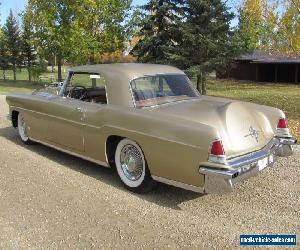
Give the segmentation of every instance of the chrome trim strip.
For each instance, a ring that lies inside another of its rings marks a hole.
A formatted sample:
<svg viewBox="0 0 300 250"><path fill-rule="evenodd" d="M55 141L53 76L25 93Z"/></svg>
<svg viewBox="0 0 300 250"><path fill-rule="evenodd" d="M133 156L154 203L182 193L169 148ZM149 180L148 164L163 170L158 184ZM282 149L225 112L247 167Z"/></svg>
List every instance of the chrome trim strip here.
<svg viewBox="0 0 300 250"><path fill-rule="evenodd" d="M249 164L253 162L255 162L270 155L271 154L275 151L275 148L272 149L272 146L275 145L273 141L270 143L265 147L261 150L248 154L244 156L238 157L230 160L226 162L226 165L230 166L230 167L235 169L243 165ZM277 147L276 145L275 147Z"/></svg>
<svg viewBox="0 0 300 250"><path fill-rule="evenodd" d="M116 126L103 125L105 126L101 127L102 128L107 127L114 128L122 130L129 132L135 133L141 135L147 136L153 138L167 141L168 142L175 143L186 146L199 149L201 147L197 146L188 144L185 143L172 140L163 138L161 137L151 135L141 132L128 129ZM121 134L120 136L122 136Z"/></svg>
<svg viewBox="0 0 300 250"><path fill-rule="evenodd" d="M43 113L36 111L31 110L19 107L13 106L10 107L13 108L19 109L25 111L26 111L40 115L46 116L48 117L57 119L68 122L73 123L75 124L84 126L88 124L78 122L71 120L66 119L64 118L51 115Z"/></svg>
<svg viewBox="0 0 300 250"><path fill-rule="evenodd" d="M60 147L52 145L52 144L44 142L43 141L32 138L30 138L30 140L44 145L52 148L62 152L73 156L78 157L85 160L92 162L105 167L109 167L109 165L105 162L100 161L93 159L92 158L81 155L68 150L60 148Z"/></svg>
<svg viewBox="0 0 300 250"><path fill-rule="evenodd" d="M134 79L133 79L129 81L129 89L131 97L133 103L133 107L136 108L136 103L133 93L132 86L131 85L132 81L136 80Z"/></svg>
<svg viewBox="0 0 300 250"><path fill-rule="evenodd" d="M199 148L199 146L192 145L181 142L176 141L167 139L160 137L151 135L141 132L128 129L116 126L104 125L100 127L87 124L88 123L82 123L66 119L59 117L54 116L39 112L26 109L14 106L11 106L12 108L16 108L21 110L28 111L33 113L42 115L47 116L53 118L59 119L65 121L79 125L88 127L96 129L102 129L106 127L108 127L118 129L125 131L134 133L150 137L158 139L167 141L173 143L178 143L178 144L194 148ZM122 136L121 134L120 136Z"/></svg>
<svg viewBox="0 0 300 250"><path fill-rule="evenodd" d="M106 81L104 78L105 84L104 84L106 99L106 105L107 105L111 104L109 102L107 91ZM101 105L103 105L102 103ZM105 104L104 103L104 105L105 105Z"/></svg>
<svg viewBox="0 0 300 250"><path fill-rule="evenodd" d="M176 105L176 104L189 102L196 101L200 100L201 97L193 97L193 99L188 99L182 100L166 103L164 103L156 105L142 107L139 109L147 109L145 110L149 109L151 110L164 106L169 106Z"/></svg>
<svg viewBox="0 0 300 250"><path fill-rule="evenodd" d="M168 179L165 178L152 175L152 178L156 181L169 185L177 187L188 190L199 193L204 193L204 191L203 187L198 187L191 185L190 185L183 183Z"/></svg>
<svg viewBox="0 0 300 250"><path fill-rule="evenodd" d="M293 138L294 137L284 138L281 137L277 138L281 144L288 145L293 145L297 144L297 139Z"/></svg>
<svg viewBox="0 0 300 250"><path fill-rule="evenodd" d="M238 171L236 170L224 170L214 169L203 167L202 166L199 170L200 173L203 174L208 174L212 175L221 176L226 179L231 179L236 174L238 174Z"/></svg>

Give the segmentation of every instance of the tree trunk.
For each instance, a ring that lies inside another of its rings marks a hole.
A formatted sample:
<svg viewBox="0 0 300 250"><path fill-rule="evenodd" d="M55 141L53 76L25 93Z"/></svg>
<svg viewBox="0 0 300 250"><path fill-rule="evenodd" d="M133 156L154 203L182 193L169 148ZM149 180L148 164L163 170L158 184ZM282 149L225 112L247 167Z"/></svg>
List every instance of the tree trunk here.
<svg viewBox="0 0 300 250"><path fill-rule="evenodd" d="M205 95L207 94L206 85L206 74L202 74L202 93L200 94Z"/></svg>
<svg viewBox="0 0 300 250"><path fill-rule="evenodd" d="M93 50L91 55L90 56L89 61L90 65L94 65L95 63L95 54L94 50Z"/></svg>
<svg viewBox="0 0 300 250"><path fill-rule="evenodd" d="M28 79L30 83L32 79L31 72L31 63L28 59L28 64L27 68L28 72Z"/></svg>
<svg viewBox="0 0 300 250"><path fill-rule="evenodd" d="M13 73L14 81L16 81L16 65L14 63L13 68Z"/></svg>
<svg viewBox="0 0 300 250"><path fill-rule="evenodd" d="M202 73L201 73L197 75L197 89L201 95L202 91Z"/></svg>
<svg viewBox="0 0 300 250"><path fill-rule="evenodd" d="M61 82L62 80L62 61L61 56L58 56L57 59L58 73L58 82Z"/></svg>
<svg viewBox="0 0 300 250"><path fill-rule="evenodd" d="M28 72L28 79L30 83L32 81L31 68L31 67L29 67L27 68Z"/></svg>
<svg viewBox="0 0 300 250"><path fill-rule="evenodd" d="M5 69L4 71L3 69L3 79L5 82L6 78Z"/></svg>

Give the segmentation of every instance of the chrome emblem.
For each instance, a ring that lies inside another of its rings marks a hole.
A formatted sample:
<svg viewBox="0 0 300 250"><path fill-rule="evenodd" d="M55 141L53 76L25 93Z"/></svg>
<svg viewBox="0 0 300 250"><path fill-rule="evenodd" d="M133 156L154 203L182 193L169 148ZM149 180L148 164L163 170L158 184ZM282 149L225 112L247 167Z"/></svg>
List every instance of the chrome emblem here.
<svg viewBox="0 0 300 250"><path fill-rule="evenodd" d="M259 135L259 131L254 128L251 126L250 126L249 130L249 134L248 134L244 137L249 137L250 135L253 139L254 137L257 143L258 141Z"/></svg>

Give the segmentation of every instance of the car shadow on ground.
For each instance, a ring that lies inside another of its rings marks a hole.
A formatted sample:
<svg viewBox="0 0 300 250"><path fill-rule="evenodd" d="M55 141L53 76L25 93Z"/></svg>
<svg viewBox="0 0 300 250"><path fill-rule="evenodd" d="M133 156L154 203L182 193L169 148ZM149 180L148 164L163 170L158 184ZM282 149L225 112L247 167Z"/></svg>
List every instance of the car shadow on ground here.
<svg viewBox="0 0 300 250"><path fill-rule="evenodd" d="M0 137L4 138L14 143L27 149L62 165L73 170L89 176L114 187L129 194L135 195L140 198L156 204L160 206L166 207L177 210L181 210L180 205L181 203L196 199L203 196L203 194L201 194L159 183L156 189L149 193L145 194L135 194L128 191L124 188L116 173L115 169L106 168L79 158L59 151L43 145L42 144L26 145L22 143L17 133L17 130L11 127L6 127L4 128L0 128Z"/></svg>

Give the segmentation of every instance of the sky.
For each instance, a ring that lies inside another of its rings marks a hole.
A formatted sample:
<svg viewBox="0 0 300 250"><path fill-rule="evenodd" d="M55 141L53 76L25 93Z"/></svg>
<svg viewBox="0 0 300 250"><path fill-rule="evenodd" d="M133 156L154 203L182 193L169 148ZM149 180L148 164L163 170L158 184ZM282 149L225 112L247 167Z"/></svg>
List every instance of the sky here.
<svg viewBox="0 0 300 250"><path fill-rule="evenodd" d="M18 13L22 11L27 3L27 0L0 0L1 4L0 9L0 24L3 25L9 13L9 10L12 9L14 13ZM133 4L136 5L141 5L147 2L147 0L133 0ZM232 7L234 2L235 3L240 2L240 0L227 0L229 6ZM236 21L237 20L233 21L233 25L234 25Z"/></svg>

